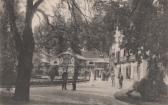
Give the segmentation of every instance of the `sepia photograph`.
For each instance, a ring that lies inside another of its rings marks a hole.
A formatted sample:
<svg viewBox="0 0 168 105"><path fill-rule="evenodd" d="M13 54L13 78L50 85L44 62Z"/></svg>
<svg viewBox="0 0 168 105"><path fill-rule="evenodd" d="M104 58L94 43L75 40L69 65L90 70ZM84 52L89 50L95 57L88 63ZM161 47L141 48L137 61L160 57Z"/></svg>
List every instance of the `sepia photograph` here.
<svg viewBox="0 0 168 105"><path fill-rule="evenodd" d="M168 105L168 0L0 0L0 105Z"/></svg>

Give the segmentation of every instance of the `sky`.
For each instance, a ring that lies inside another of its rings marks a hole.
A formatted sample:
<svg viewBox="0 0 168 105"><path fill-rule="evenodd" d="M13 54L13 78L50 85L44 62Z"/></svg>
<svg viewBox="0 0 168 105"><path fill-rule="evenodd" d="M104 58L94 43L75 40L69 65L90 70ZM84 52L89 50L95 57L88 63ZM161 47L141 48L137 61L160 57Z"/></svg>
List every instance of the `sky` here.
<svg viewBox="0 0 168 105"><path fill-rule="evenodd" d="M92 8L92 5L94 0L76 0L76 1L80 7L81 10L84 15L85 13L85 15L88 20L92 18L94 16L94 12ZM60 4L60 2L64 0L44 0L44 2L38 7L41 9L46 12L44 13L51 16L53 16L53 8L56 8L59 2ZM34 27L38 26L42 21L43 23L44 18L43 18L42 14L41 14L37 12L36 11L36 15L35 13L32 23L33 30L34 28ZM61 10L61 14L66 17L64 18L66 19L70 18L70 14L68 8L68 6L65 2L64 5L64 9ZM23 11L24 13L26 5L25 1L27 0L19 0L22 2L20 6L21 6L21 11ZM128 0L124 0L122 1L126 1ZM104 0L107 1L109 0ZM116 1L118 0L113 0Z"/></svg>
<svg viewBox="0 0 168 105"><path fill-rule="evenodd" d="M53 16L53 8L56 8L58 4L60 1L61 0L44 0L44 2L38 7L43 10L44 10L47 15ZM93 17L93 11L91 11L91 6L92 6L90 2L89 4L84 0L76 0L81 9L82 13L86 15L87 18L88 16L88 19L92 17ZM44 20L42 15L41 14L37 12L34 16L32 23L33 28L38 25L41 24L39 23L44 21L42 20ZM64 18L66 19L70 18L70 15L67 4L65 2L64 4L64 9L61 9L61 14L66 17ZM22 5L22 9L23 7L22 11L25 11L25 5Z"/></svg>
<svg viewBox="0 0 168 105"><path fill-rule="evenodd" d="M76 1L80 7L81 10L84 15L85 13L85 15L88 20L92 18L94 16L94 12L92 8L92 5L94 0L76 0ZM45 11L45 13L51 16L53 16L53 8L57 8L56 7L60 1L64 1L62 0L44 0L44 1L40 6L39 8ZM38 13L34 16L32 26L33 24L33 28L38 25L39 25L39 23L43 20L43 16L40 14ZM70 14L68 8L68 6L65 2L64 5L64 9L61 10L61 14L66 17L64 18L66 19L70 18ZM129 1L127 0L121 0L124 1ZM110 1L108 0L103 0L106 1ZM113 0L116 1L118 0ZM41 19L38 18L40 17Z"/></svg>

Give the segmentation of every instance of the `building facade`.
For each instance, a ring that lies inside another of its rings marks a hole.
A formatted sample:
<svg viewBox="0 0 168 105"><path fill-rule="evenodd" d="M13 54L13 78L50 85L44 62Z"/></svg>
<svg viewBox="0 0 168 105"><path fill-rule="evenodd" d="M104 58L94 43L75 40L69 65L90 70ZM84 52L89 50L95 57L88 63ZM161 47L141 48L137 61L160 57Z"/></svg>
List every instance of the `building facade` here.
<svg viewBox="0 0 168 105"><path fill-rule="evenodd" d="M116 31L114 36L115 40L115 44L114 42L110 50L110 56L111 56L110 60L112 60L114 65L113 66L113 72L112 72L114 76L114 81L113 85L116 85L114 86L119 87L119 77L118 79L119 74L122 74L123 76L123 88L129 88L134 82L139 81L145 76L146 76L147 72L147 61L145 60L141 61L143 62L139 64L136 59L135 55L132 54L127 50L123 48L121 48L121 43L122 45L124 36L121 31L118 30L118 28L116 28Z"/></svg>
<svg viewBox="0 0 168 105"><path fill-rule="evenodd" d="M107 55L105 54L100 53L99 51L94 50L90 51L92 50L89 51L85 50L86 51L82 51L82 57L83 55L86 59L86 68L90 73L90 81L100 80L104 80L106 77L108 80L108 71L109 59Z"/></svg>
<svg viewBox="0 0 168 105"><path fill-rule="evenodd" d="M63 52L56 56L58 57L54 58L55 59L54 63L56 63L59 67L59 73L61 76L63 72L68 72L68 78L71 79L72 79L74 74L75 66L78 66L78 78L85 78L85 74L84 76L86 69L86 59L82 56L78 54L74 54L71 48L70 47L67 51ZM77 65L75 64L76 62L77 64Z"/></svg>
<svg viewBox="0 0 168 105"><path fill-rule="evenodd" d="M103 79L105 76L109 62L109 58L106 56L107 57L102 56L104 55L97 52L99 51L82 51L84 50L80 51L83 53L81 55L73 53L72 49L70 48L65 51L61 53L56 56L54 56L48 57L47 54L42 54L40 58L40 66L37 66L41 68L35 71L38 71L38 74L45 75L46 75L49 70L49 66L56 66L56 64L59 68L58 70L59 74L58 78L61 77L62 73L65 71L69 72L68 73L68 78L71 80L74 74L75 64L75 62L77 62L79 67L78 70L78 78L85 79L89 79L90 81L99 80L103 80Z"/></svg>

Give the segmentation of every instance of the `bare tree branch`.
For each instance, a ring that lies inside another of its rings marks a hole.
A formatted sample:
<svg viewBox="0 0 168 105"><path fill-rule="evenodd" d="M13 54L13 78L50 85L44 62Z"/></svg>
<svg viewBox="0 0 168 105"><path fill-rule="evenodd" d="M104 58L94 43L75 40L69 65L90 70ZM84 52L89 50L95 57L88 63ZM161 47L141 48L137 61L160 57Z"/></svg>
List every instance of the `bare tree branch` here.
<svg viewBox="0 0 168 105"><path fill-rule="evenodd" d="M81 14L84 18L86 22L87 24L88 22L86 17L89 17L85 15L81 10L77 4L75 0L72 0L73 6L75 6L75 7Z"/></svg>
<svg viewBox="0 0 168 105"><path fill-rule="evenodd" d="M38 7L44 0L39 0L35 2L33 6L33 12L35 12Z"/></svg>
<svg viewBox="0 0 168 105"><path fill-rule="evenodd" d="M51 27L53 30L54 28L55 27L51 24L50 24L49 17L51 15L47 15L42 9L37 9L37 12L41 13L43 16L48 25L52 26Z"/></svg>

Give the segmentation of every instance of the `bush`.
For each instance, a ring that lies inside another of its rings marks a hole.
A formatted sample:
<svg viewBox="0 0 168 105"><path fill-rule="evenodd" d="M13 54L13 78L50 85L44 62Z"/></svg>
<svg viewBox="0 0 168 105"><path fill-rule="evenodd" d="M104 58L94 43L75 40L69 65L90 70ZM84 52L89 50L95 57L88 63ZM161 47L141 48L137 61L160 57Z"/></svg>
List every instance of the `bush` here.
<svg viewBox="0 0 168 105"><path fill-rule="evenodd" d="M3 72L2 70L0 77L1 75L0 79L1 77L1 85L3 85L9 87L10 87L15 84L16 78L16 73L12 71L3 70Z"/></svg>
<svg viewBox="0 0 168 105"><path fill-rule="evenodd" d="M133 86L134 90L135 90L140 93L142 98L146 100L153 100L157 98L161 95L164 94L164 96L167 92L167 88L164 82L155 81L147 78L142 79L140 82L133 83L135 84Z"/></svg>
<svg viewBox="0 0 168 105"><path fill-rule="evenodd" d="M0 73L0 78L1 82L0 80L1 85L5 85L6 86L11 87L11 85L14 85L16 80L16 76L15 63L14 64L15 61L11 58L12 59L9 58L5 55L3 55L2 62L1 60L2 65Z"/></svg>

